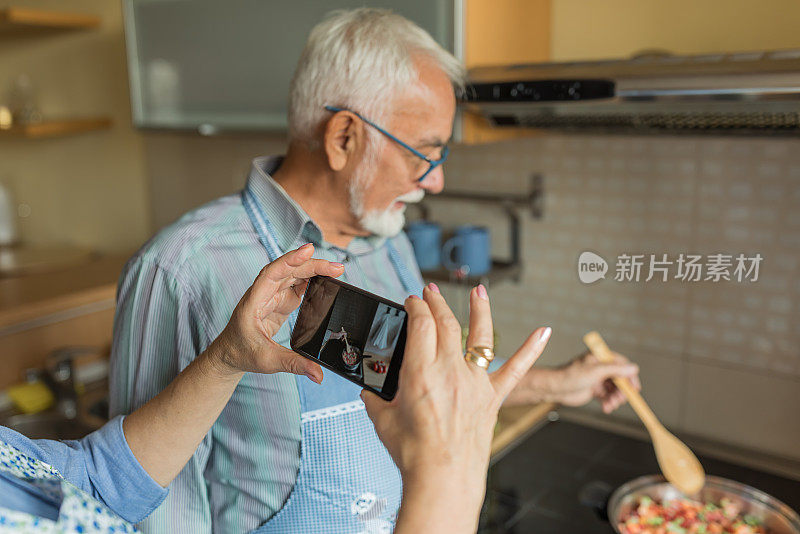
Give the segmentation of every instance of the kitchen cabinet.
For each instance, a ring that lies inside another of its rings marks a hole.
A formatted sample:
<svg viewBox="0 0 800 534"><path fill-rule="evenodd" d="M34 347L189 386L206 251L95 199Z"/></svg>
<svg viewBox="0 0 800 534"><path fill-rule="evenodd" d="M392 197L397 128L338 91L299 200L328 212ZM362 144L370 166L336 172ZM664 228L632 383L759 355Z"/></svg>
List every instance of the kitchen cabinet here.
<svg viewBox="0 0 800 534"><path fill-rule="evenodd" d="M506 0L490 3L477 0L464 0L465 15L464 34L464 60L469 68L488 65L501 66L544 61L563 62L620 59L636 56L689 55L703 56L695 61L713 60L720 53L792 49L800 48L800 35L795 29L800 15L800 3L792 0L770 0L767 5L748 2L731 3L723 0L660 2L656 0L610 0L602 2L587 2L583 0L552 0L548 2L521 2ZM462 137L465 142L474 143L532 134L536 130L522 130L515 127L491 129L479 118L464 112ZM599 69L601 78L608 69ZM543 115L546 123L550 117Z"/></svg>
<svg viewBox="0 0 800 534"><path fill-rule="evenodd" d="M456 21L463 0L273 0L228 0L224 2L204 2L199 10L195 3L181 0L125 0L123 4L133 118L136 127L192 131L207 135L229 132L286 132L290 81L311 29L333 10L366 7L388 9L415 22L444 47L453 50L459 28Z"/></svg>
<svg viewBox="0 0 800 534"><path fill-rule="evenodd" d="M800 3L795 0L770 0L763 2L716 0L674 0L667 2L656 0L605 0L601 2L587 2L583 0L555 0L552 5L552 61L565 61L584 59L624 58L645 50L660 50L682 55L761 50L774 50L800 47L800 34L797 30L797 24L800 19Z"/></svg>
<svg viewBox="0 0 800 534"><path fill-rule="evenodd" d="M463 60L467 68L490 65L503 65L549 61L551 56L551 18L552 0L463 0ZM493 128L479 115L464 111L461 118L461 142L469 144L489 142L532 135L532 130L519 129L507 130Z"/></svg>
<svg viewBox="0 0 800 534"><path fill-rule="evenodd" d="M143 0L125 0L124 5L132 110L137 127L194 131L204 135L232 132L285 131L289 82L310 29L331 9L365 6L389 9L414 21L431 34L435 40L471 66L491 64L545 61L550 57L550 0L437 0L433 1L363 0L310 1L301 8L287 0L266 3L253 0L237 0L199 10L178 0L151 2ZM466 115L456 137L466 142L481 142L520 135L520 131L500 133L485 126L478 116ZM252 69L253 64L268 64L268 69ZM198 63L196 57L205 57L205 61Z"/></svg>

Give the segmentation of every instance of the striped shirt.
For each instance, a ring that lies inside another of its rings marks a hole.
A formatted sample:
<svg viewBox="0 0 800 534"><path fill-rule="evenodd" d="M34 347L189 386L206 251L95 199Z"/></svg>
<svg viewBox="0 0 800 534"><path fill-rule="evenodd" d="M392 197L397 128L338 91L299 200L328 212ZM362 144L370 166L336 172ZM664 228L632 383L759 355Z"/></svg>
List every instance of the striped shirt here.
<svg viewBox="0 0 800 534"><path fill-rule="evenodd" d="M127 264L120 279L111 361L110 398L112 415L129 413L157 394L221 332L242 295L269 259L243 207L241 194L218 199L187 214L152 238ZM139 526L146 532L244 532L260 526L282 507L295 484L300 462L300 404L294 374L257 375L247 373L224 410L187 465L171 485L165 503ZM343 280L401 303L407 294L390 261L385 240L375 236L354 238L345 250L323 241L320 229L293 199L268 175L280 165L280 157L254 159L250 179L257 198L275 229L279 247L285 252L310 241L316 245L315 257L345 263ZM414 276L422 280L409 242L404 234L392 242ZM282 345L289 346L289 328L285 323L274 339Z"/></svg>

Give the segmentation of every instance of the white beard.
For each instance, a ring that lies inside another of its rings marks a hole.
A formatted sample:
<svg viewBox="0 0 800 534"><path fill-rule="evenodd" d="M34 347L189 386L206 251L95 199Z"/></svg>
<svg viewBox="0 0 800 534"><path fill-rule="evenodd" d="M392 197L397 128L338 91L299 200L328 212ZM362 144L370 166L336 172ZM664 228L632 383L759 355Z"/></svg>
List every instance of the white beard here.
<svg viewBox="0 0 800 534"><path fill-rule="evenodd" d="M402 230L405 223L405 212L407 203L415 203L421 201L424 196L424 190L416 190L396 198L385 211L371 210L366 212L360 217L359 221L363 228L375 235L382 237L392 237L398 234ZM394 203L399 201L405 203L401 208L394 208Z"/></svg>
<svg viewBox="0 0 800 534"><path fill-rule="evenodd" d="M405 221L405 204L410 203L420 202L425 194L424 190L419 189L398 197L384 210L373 210L365 211L363 202L364 192L366 188L364 177L367 173L358 172L351 182L350 191L350 198L351 210L358 219L362 227L370 233L380 237L393 237L402 231ZM394 204L398 201L404 203L401 208L395 208ZM365 167L365 171L370 170Z"/></svg>

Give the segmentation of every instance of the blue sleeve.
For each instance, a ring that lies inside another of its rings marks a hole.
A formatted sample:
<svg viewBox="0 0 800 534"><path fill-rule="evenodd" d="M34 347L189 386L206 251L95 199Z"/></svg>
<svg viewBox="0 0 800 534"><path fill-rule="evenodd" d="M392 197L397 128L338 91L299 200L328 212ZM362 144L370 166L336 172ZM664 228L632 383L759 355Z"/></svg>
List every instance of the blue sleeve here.
<svg viewBox="0 0 800 534"><path fill-rule="evenodd" d="M51 465L69 482L106 505L125 520L135 524L148 516L167 496L168 491L153 480L139 463L128 446L122 427L123 416L113 419L101 428L80 440L71 441L33 440L5 427L0 427L0 439L30 457Z"/></svg>

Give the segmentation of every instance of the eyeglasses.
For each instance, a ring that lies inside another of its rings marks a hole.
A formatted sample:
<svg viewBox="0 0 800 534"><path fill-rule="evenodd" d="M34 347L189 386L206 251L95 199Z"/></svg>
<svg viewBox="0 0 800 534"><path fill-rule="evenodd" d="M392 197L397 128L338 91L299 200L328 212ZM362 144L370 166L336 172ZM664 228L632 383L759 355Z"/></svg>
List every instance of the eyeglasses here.
<svg viewBox="0 0 800 534"><path fill-rule="evenodd" d="M420 182L426 178L432 171L445 162L449 153L449 147L446 145L442 147L441 156L439 159L435 160L420 152L387 131L373 122L367 119L357 112L349 109L326 105L325 109L332 112L346 111L354 114L367 124L371 126L390 139L409 151L417 157L423 160L429 164L428 169L415 181Z"/></svg>

